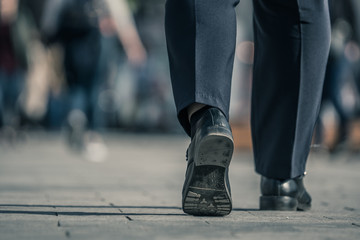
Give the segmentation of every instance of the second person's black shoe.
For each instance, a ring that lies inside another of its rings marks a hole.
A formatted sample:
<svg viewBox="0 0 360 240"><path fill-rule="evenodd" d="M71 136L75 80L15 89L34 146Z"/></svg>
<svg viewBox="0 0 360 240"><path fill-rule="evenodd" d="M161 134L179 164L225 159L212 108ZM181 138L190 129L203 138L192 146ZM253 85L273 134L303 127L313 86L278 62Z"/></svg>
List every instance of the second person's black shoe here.
<svg viewBox="0 0 360 240"><path fill-rule="evenodd" d="M232 209L230 186L228 176L228 169L232 156L234 147L232 134L229 123L223 113L216 108L209 108L203 111L201 115L192 126L192 130L193 134L191 143L187 151L187 158L188 164L185 182L183 188L183 197L182 206L185 213L198 216L221 216L228 215Z"/></svg>
<svg viewBox="0 0 360 240"><path fill-rule="evenodd" d="M264 177L261 178L261 191L262 195L260 198L260 210L275 210L292 211L299 210L303 211L311 209L311 197L306 190L303 181L304 175L296 178L284 180L280 180L272 179Z"/></svg>

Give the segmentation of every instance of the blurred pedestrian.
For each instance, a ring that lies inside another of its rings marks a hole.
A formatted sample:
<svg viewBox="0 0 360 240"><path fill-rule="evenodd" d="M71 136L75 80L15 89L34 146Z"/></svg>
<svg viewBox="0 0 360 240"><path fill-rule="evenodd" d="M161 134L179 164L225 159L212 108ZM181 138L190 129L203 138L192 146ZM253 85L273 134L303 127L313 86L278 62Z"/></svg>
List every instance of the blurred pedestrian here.
<svg viewBox="0 0 360 240"><path fill-rule="evenodd" d="M12 134L19 127L20 121L20 117L19 98L24 86L24 81L29 63L29 53L32 24L31 16L23 6L19 4L18 0L1 0L0 7L0 14L1 18L0 25L0 126L6 126L11 129Z"/></svg>
<svg viewBox="0 0 360 240"><path fill-rule="evenodd" d="M67 119L68 135L70 146L80 149L84 148L84 135L87 129L96 130L96 104L99 87L96 76L98 65L98 61L100 54L100 34L98 26L98 18L93 0L48 0L45 6L42 24L42 32L44 41L49 45L59 43L63 47L64 55L64 67L67 90L68 110Z"/></svg>
<svg viewBox="0 0 360 240"><path fill-rule="evenodd" d="M100 56L98 77L105 81L104 88L100 95L99 101L102 113L107 114L108 122L111 126L115 126L120 122L127 126L132 126L134 123L134 113L137 109L136 105L137 95L136 93L142 80L143 73L147 63L147 52L141 40L131 11L127 1L125 0L114 1L110 0L97 0L96 6L99 17L99 24L101 35L101 52Z"/></svg>
<svg viewBox="0 0 360 240"><path fill-rule="evenodd" d="M308 210L311 206L311 198L305 189L303 181L306 161L309 153L313 129L319 112L323 81L330 43L330 20L327 0L254 0L254 31L255 49L254 70L252 90L252 109L251 120L256 173L261 174L261 185L260 210ZM240 0L168 0L166 4L166 21L165 25L173 89L179 120L187 134L191 137L191 143L187 151L188 166L183 191L183 199L182 204L184 212L193 215L212 215L221 216L229 214L232 208L228 171L233 151L233 139L228 119L230 92L235 47L236 29L236 18L234 9Z"/></svg>
<svg viewBox="0 0 360 240"><path fill-rule="evenodd" d="M330 152L335 152L345 146L349 135L348 129L350 121L354 119L359 107L359 94L356 85L356 68L360 57L359 38L358 40L359 29L357 29L356 16L356 7L352 0L346 0L340 1L334 0L330 0L329 3L330 16L332 29L332 37L325 78L322 104L331 103L338 116L338 125L335 140L329 147ZM324 142L321 135L323 135L321 129L324 125L320 117L317 134L321 137L318 141Z"/></svg>

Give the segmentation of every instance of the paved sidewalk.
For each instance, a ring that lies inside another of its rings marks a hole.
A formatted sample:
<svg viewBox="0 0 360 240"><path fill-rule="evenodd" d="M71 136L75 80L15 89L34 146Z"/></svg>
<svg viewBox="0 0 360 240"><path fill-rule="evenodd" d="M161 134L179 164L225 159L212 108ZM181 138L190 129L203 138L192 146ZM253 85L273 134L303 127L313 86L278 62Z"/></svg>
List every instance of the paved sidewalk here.
<svg viewBox="0 0 360 240"><path fill-rule="evenodd" d="M236 153L231 164L230 176L232 187L234 211L227 217L196 217L185 215L181 210L181 192L185 171L186 163L184 159L188 140L182 136L132 135L126 134L109 135L105 138L108 148L107 161L95 163L68 151L60 135L42 134L32 135L27 142L15 147L0 146L0 240L19 239L170 239L354 239L360 238L360 157L342 154L332 160L325 154L312 154L309 159L306 183L313 198L313 210L306 212L282 212L258 211L259 178L253 171L252 157L250 153Z"/></svg>

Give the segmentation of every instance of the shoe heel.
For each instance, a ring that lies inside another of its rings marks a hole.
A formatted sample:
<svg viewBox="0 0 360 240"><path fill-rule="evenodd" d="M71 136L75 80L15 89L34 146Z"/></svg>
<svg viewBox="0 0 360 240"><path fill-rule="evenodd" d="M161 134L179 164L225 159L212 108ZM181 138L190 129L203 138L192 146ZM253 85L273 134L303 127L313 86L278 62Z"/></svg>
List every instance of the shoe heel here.
<svg viewBox="0 0 360 240"><path fill-rule="evenodd" d="M223 216L227 215L231 212L232 208L231 198L229 194L225 185L224 178L224 170L222 167L214 166L202 166L194 168L194 176L190 183L183 200L183 211L188 214L198 216Z"/></svg>
<svg viewBox="0 0 360 240"><path fill-rule="evenodd" d="M263 196L261 197L260 198L260 210L271 210L290 211L296 211L297 209L298 203L297 199L291 197L285 196Z"/></svg>
<svg viewBox="0 0 360 240"><path fill-rule="evenodd" d="M233 153L234 145L233 140L225 135L216 134L212 135L209 135L203 138L199 144L198 151L195 155L195 166L203 166L207 165L224 167L225 168L229 167Z"/></svg>

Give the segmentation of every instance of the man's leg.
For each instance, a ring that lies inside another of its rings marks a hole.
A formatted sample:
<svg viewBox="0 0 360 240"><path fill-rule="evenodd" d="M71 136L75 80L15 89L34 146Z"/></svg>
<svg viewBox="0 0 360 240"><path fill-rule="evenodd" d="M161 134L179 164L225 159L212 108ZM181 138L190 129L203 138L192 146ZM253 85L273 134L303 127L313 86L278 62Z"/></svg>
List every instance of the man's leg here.
<svg viewBox="0 0 360 240"><path fill-rule="evenodd" d="M192 136L192 140L187 152L188 167L183 190L183 210L187 213L194 215L226 215L230 213L232 207L228 177L228 167L230 163L233 151L233 141L228 119L231 81L236 37L236 18L234 8L240 0L168 0L166 4L166 33L172 83L179 120L187 133ZM188 114L192 114L190 121Z"/></svg>
<svg viewBox="0 0 360 240"><path fill-rule="evenodd" d="M255 54L253 88L252 97L252 130L256 171L263 176L262 187L264 197L268 195L269 186L274 184L265 179L276 179L280 185L284 183L290 184L284 180L299 178L304 174L306 161L310 148L313 130L319 110L323 83L330 42L330 24L327 0L254 0L254 20Z"/></svg>
<svg viewBox="0 0 360 240"><path fill-rule="evenodd" d="M179 119L186 132L190 135L190 127L187 115L187 107L194 103L201 103L219 108L225 115L228 118L230 96L231 80L233 68L234 54L236 39L236 17L234 8L240 0L168 0L166 4L166 20L165 25L173 91Z"/></svg>

